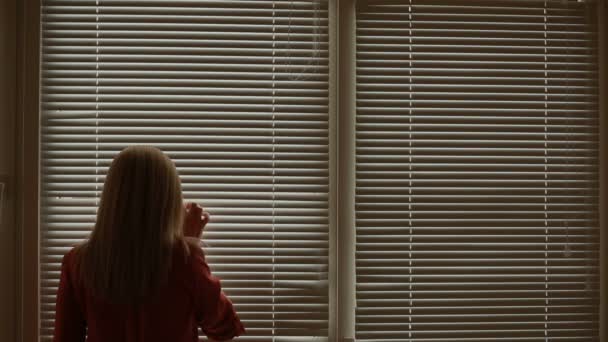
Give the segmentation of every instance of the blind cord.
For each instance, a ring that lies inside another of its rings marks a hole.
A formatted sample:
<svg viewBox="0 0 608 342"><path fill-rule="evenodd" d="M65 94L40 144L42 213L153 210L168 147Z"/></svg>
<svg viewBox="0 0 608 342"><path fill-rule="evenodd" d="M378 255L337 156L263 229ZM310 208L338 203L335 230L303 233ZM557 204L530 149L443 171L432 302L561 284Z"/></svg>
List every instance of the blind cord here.
<svg viewBox="0 0 608 342"><path fill-rule="evenodd" d="M548 126L548 69L548 60L547 55L548 51L547 46L547 0L545 0L543 12L544 14L544 226L545 230L544 249L544 287L545 291L544 322L544 333L545 341L548 341L548 308L549 304L548 287L548 209L548 165L548 155L547 142L548 138L547 134Z"/></svg>
<svg viewBox="0 0 608 342"><path fill-rule="evenodd" d="M276 87L275 83L276 79L276 6L275 1L272 1L272 80L271 84L272 94L271 99L272 107L271 105L272 118L271 123L272 145L271 164L272 172L271 211L271 227L272 233L271 237L272 241L272 293L272 340L275 341L276 331L275 307L276 303L275 298L276 264L275 255L275 248L276 246L275 235L275 176L276 172L275 167L275 120L276 110L275 106L276 100Z"/></svg>
<svg viewBox="0 0 608 342"><path fill-rule="evenodd" d="M593 257L593 252L588 249L585 252L586 260L585 262L586 272L585 291L594 291L593 282L593 273L592 271L593 265L591 261ZM593 58L594 54L588 40L585 45L585 55L587 59L587 77L588 79L586 83L589 89L592 89L594 84L591 80L593 76ZM600 228L596 226L597 217L589 212L586 216L586 226L595 230ZM585 2L585 25L586 25L593 20L589 19L597 14L592 9L588 2ZM592 205L591 197L593 196L593 189L590 184L586 187L584 204L585 202L585 207ZM593 112L592 105L592 101L587 101L587 109L585 119L589 122L591 122L593 118L591 113ZM593 172L588 172L587 180L591 183L596 177ZM593 124L588 124L586 131L590 135L594 133L592 130ZM591 234L587 234L587 243L591 244L594 242ZM586 157L590 160L594 159L591 151L587 150Z"/></svg>
<svg viewBox="0 0 608 342"><path fill-rule="evenodd" d="M100 0L96 0L95 5L95 17L96 37L95 42L96 46L95 61L96 61L95 66L95 187L96 191L95 195L96 201L96 207L98 207L100 202L99 171L99 6Z"/></svg>
<svg viewBox="0 0 608 342"><path fill-rule="evenodd" d="M574 157L572 153L572 130L570 118L570 112L567 107L565 111L566 119L566 127L565 166L565 177L566 179L564 183L566 190L570 189L571 181L571 174L576 174L576 164L572 165L571 157ZM566 18L566 27L564 30L564 35L566 47L565 74L565 81L566 87L565 100L566 106L568 106L570 87L569 80L570 76L569 71L569 59L570 49L569 38L567 35L569 24ZM572 252L570 247L569 226L569 218L565 217L563 224L565 229L566 239L564 247L563 256L567 258L571 258ZM569 10L569 3L565 2L566 10ZM573 165L575 169L571 171Z"/></svg>

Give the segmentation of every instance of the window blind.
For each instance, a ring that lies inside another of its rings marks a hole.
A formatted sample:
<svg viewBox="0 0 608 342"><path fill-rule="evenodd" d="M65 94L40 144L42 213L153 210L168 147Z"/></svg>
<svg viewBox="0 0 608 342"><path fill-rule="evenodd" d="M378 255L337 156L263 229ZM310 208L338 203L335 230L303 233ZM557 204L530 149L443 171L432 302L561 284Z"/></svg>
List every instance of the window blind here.
<svg viewBox="0 0 608 342"><path fill-rule="evenodd" d="M356 341L598 341L598 240L598 93L595 12L593 2L553 1L428 0L394 1L358 1L356 12L356 280Z"/></svg>
<svg viewBox="0 0 608 342"><path fill-rule="evenodd" d="M41 306L41 340L51 340L55 297L63 253L87 237L94 221L105 174L114 155L130 144L148 144L162 148L175 162L181 176L185 200L198 202L211 213L211 221L204 234L209 263L233 302L248 332L242 341L326 341L328 312L328 24L326 0L273 1L261 0L42 0L42 72L41 76L42 110L42 212L40 256Z"/></svg>

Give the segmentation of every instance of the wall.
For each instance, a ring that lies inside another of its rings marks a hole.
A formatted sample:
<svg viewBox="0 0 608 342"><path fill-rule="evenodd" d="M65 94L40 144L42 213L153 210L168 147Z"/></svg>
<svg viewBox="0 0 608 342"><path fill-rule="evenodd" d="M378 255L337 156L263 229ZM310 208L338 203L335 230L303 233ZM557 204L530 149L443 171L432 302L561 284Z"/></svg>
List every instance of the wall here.
<svg viewBox="0 0 608 342"><path fill-rule="evenodd" d="M0 226L0 341L16 341L17 325L16 313L17 303L17 290L16 254L17 246L14 209L15 189L14 183L15 167L15 122L16 94L15 90L16 80L16 0L0 0L0 181L8 182L9 186L5 191L5 198Z"/></svg>

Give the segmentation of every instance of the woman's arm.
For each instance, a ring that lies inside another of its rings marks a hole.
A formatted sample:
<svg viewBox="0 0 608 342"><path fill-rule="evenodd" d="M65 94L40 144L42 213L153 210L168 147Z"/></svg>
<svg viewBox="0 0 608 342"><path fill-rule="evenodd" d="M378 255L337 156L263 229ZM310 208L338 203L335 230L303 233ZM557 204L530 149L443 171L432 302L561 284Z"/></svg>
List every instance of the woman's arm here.
<svg viewBox="0 0 608 342"><path fill-rule="evenodd" d="M184 221L184 233L186 240L191 246L194 260L193 265L193 270L195 277L195 296L197 320L203 331L212 341L226 341L243 334L245 330L231 302L221 289L220 280L212 275L209 267L206 262L203 250L199 247L200 237L204 228L209 221L210 216L201 207L194 203L190 203L186 205L186 215Z"/></svg>
<svg viewBox="0 0 608 342"><path fill-rule="evenodd" d="M73 284L70 273L69 261L71 253L67 253L62 262L60 283L57 296L54 332L54 342L80 342L85 341L86 327L86 321L76 300Z"/></svg>
<svg viewBox="0 0 608 342"><path fill-rule="evenodd" d="M245 330L231 302L222 291L219 279L211 275L210 270L205 260L202 249L194 253L195 260L194 271L196 275L197 290L197 320L203 331L211 340L226 341L243 334Z"/></svg>

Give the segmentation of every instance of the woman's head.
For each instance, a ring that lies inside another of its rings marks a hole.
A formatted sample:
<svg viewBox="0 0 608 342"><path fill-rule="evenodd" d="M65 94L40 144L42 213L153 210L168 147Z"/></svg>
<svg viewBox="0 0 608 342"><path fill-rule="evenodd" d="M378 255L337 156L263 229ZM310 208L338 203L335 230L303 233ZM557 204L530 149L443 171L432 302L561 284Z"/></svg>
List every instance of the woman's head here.
<svg viewBox="0 0 608 342"><path fill-rule="evenodd" d="M182 237L183 207L180 181L174 163L159 149L145 146L133 146L125 149L116 156L108 171L103 190L94 229L89 240L81 248L81 274L89 287L97 294L112 300L140 299L147 296L156 289L165 281L169 271L173 246Z"/></svg>
<svg viewBox="0 0 608 342"><path fill-rule="evenodd" d="M109 169L105 182L97 217L97 221L93 235L98 235L102 238L108 235L150 240L171 243L175 237L181 235L181 224L183 216L183 208L181 186L177 171L173 163L163 152L156 148L145 146L133 146L125 149L116 156Z"/></svg>

